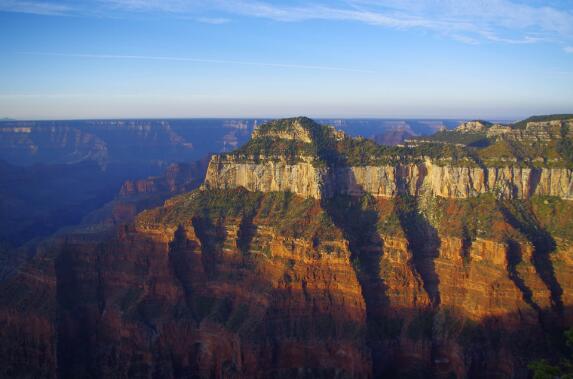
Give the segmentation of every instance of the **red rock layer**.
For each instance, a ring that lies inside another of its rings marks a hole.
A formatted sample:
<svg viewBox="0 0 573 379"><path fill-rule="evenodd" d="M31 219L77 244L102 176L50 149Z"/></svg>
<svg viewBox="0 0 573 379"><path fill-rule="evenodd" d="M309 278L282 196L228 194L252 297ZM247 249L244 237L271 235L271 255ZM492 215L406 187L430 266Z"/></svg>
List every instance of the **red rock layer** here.
<svg viewBox="0 0 573 379"><path fill-rule="evenodd" d="M563 242L551 256L561 304L555 305L555 290L534 260L534 246L526 241L479 238L469 241L439 231L422 243L412 240L413 233L392 222L398 210L392 201L378 199L370 212L348 210L346 223L315 200L293 199L289 206L308 204L294 219L302 231L298 236L284 230L264 205L268 197L260 197L254 212L214 217L197 209L181 220L173 218L177 209L193 199L187 195L168 201L164 207L146 213L135 226L122 228L114 240L100 243L81 236L69 237L44 245L30 261L0 286L0 359L4 364L0 376L71 377L184 377L247 378L336 377L340 378L399 377L431 373L438 377L527 376L526 362L547 347L539 339L553 324L570 325L573 294L571 248ZM214 203L205 208L211 212L218 206Z"/></svg>

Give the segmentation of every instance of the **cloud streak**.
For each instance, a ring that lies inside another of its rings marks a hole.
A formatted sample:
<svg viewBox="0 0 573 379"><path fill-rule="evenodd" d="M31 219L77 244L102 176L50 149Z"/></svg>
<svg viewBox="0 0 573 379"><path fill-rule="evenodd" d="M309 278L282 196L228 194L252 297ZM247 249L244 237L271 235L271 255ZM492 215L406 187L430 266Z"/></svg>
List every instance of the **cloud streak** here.
<svg viewBox="0 0 573 379"><path fill-rule="evenodd" d="M195 19L195 20L202 23L214 25L220 25L228 23L231 21L230 19L221 17L199 17Z"/></svg>
<svg viewBox="0 0 573 379"><path fill-rule="evenodd" d="M181 62L204 63L215 64L238 65L277 68L310 70L329 71L334 71L375 74L375 71L353 68L329 66L280 63L262 62L233 60L211 59L188 57L162 56L132 55L91 54L75 54L65 53L43 52L21 52L22 55L50 56L59 57L97 59L120 60L137 60L160 61Z"/></svg>
<svg viewBox="0 0 573 379"><path fill-rule="evenodd" d="M278 5L270 1L254 0L214 0L210 1L192 0L104 0L107 5L112 4L114 8L135 11L154 11L186 13L209 10L223 12L229 14L269 19L282 22L298 22L314 20L346 21L357 22L394 29L421 29L444 35L461 42L475 44L484 41L511 44L528 44L548 41L573 40L573 14L571 9L558 9L547 6L534 6L507 0L361 0L331 1L325 4L316 1L300 3L296 5Z"/></svg>
<svg viewBox="0 0 573 379"><path fill-rule="evenodd" d="M67 14L71 11L70 7L64 4L46 2L28 1L6 0L0 0L0 12L11 12L33 14L40 15L59 16Z"/></svg>
<svg viewBox="0 0 573 379"><path fill-rule="evenodd" d="M228 11L248 16L262 17L280 21L304 21L317 19L339 21L352 21L396 29L423 29L449 36L462 42L475 43L484 40L501 43L518 44L534 43L551 39L573 39L573 13L566 10L559 10L549 7L534 7L503 0L348 0L345 6L334 7L317 4L310 4L302 6L275 6L265 2L227 0L220 5Z"/></svg>
<svg viewBox="0 0 573 379"><path fill-rule="evenodd" d="M195 21L217 25L227 23L234 16L254 17L282 22L300 22L318 20L356 22L392 29L405 30L415 29L424 30L468 44L477 44L485 42L509 44L530 44L543 42L558 43L569 46L573 41L573 7L537 6L510 0L316 0L279 3L267 0L91 0L83 2L72 2L65 0L48 2L30 1L0 0L0 11L23 12L50 15L75 14L108 14L112 16L120 14L161 12L170 15L188 17Z"/></svg>

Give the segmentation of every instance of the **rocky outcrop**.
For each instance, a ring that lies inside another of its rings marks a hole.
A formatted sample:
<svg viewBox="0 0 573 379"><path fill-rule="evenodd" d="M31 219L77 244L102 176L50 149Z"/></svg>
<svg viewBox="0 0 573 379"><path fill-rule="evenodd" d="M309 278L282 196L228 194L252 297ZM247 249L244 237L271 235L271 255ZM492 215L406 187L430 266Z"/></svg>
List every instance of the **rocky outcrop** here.
<svg viewBox="0 0 573 379"><path fill-rule="evenodd" d="M243 187L252 191L289 191L301 196L319 199L337 194L359 195L365 193L383 197L393 197L399 194L409 194L415 196L426 190L437 196L448 198L466 198L489 192L509 198L525 199L535 195L556 196L573 201L573 170L561 168L492 167L457 166L436 164L429 160L419 164L399 164L391 166L369 166L328 168L317 166L310 157L307 162L289 164L285 161L261 158L238 162L231 156L214 156L210 162L205 181L206 187L224 189Z"/></svg>
<svg viewBox="0 0 573 379"><path fill-rule="evenodd" d="M191 163L176 163L171 165L167 168L162 176L151 177L144 179L132 180L128 180L123 183L119 194L121 198L126 198L132 196L143 194L163 193L174 194L192 190L198 186L203 180L208 163L208 157L199 161Z"/></svg>
<svg viewBox="0 0 573 379"><path fill-rule="evenodd" d="M468 133L483 132L487 130L491 125L491 123L485 121L477 120L473 121L465 122L459 125L455 130L459 132Z"/></svg>
<svg viewBox="0 0 573 379"><path fill-rule="evenodd" d="M558 140L565 137L573 138L573 119L568 120L535 121L525 122L523 127L514 127L511 125L494 124L486 129L485 126L478 131L485 132L488 138L502 137L510 140L529 143L536 142L546 143L552 140ZM456 130L468 131L470 130L457 128Z"/></svg>
<svg viewBox="0 0 573 379"><path fill-rule="evenodd" d="M288 191L306 197L318 199L322 196L323 179L327 169L316 167L313 163L312 157L305 161L289 165L285 160L263 159L244 161L237 162L232 156L214 156L210 161L204 184L205 188L229 189L243 187L251 191L269 192L274 191Z"/></svg>
<svg viewBox="0 0 573 379"><path fill-rule="evenodd" d="M456 132L463 133L477 133L484 134L489 138L493 138L502 137L510 140L522 142L539 142L544 143L566 137L573 138L573 118L569 119L558 119L543 121L530 121L526 120L518 123L517 125L505 124L493 124L483 121L473 121L462 123L455 129Z"/></svg>
<svg viewBox="0 0 573 379"><path fill-rule="evenodd" d="M295 120L288 128L280 129L272 129L268 130L260 128L255 128L252 134L252 138L259 138L263 137L280 139L291 140L299 141L305 143L309 143L313 140L309 131L309 130L303 127L300 121Z"/></svg>

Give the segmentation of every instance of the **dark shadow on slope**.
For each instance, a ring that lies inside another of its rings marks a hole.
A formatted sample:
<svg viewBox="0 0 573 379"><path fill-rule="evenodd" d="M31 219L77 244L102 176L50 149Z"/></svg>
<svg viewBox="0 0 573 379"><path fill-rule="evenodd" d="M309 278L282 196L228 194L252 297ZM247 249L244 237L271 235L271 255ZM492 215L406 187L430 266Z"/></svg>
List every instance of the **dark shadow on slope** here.
<svg viewBox="0 0 573 379"><path fill-rule="evenodd" d="M239 250L244 255L248 255L249 251L250 245L256 233L256 227L253 222L254 217L256 212L251 212L253 213L243 215L243 216L239 225L239 229L237 233L237 239L236 243ZM258 209L260 205L260 201L255 208L253 209Z"/></svg>
<svg viewBox="0 0 573 379"><path fill-rule="evenodd" d="M533 167L534 168L531 168L530 180L529 189L529 194L531 195L535 194L536 191L540 181L542 172L542 169Z"/></svg>
<svg viewBox="0 0 573 379"><path fill-rule="evenodd" d="M399 216L401 227L405 231L409 247L413 255L413 263L423 282L424 288L429 295L432 306L437 307L440 303L439 280L436 270L434 260L438 257L441 242L436 229L428 221L418 210L416 199L409 195L402 195L395 200L400 202L399 212Z"/></svg>
<svg viewBox="0 0 573 379"><path fill-rule="evenodd" d="M514 206L516 214L512 213L507 207L500 207L508 223L525 235L534 248L532 259L532 263L535 268L537 273L550 291L551 301L553 309L558 313L562 313L563 307L562 296L563 290L556 277L552 262L549 255L556 249L556 244L554 239L547 231L540 227L538 223L533 216L525 208L523 204L515 201Z"/></svg>
<svg viewBox="0 0 573 379"><path fill-rule="evenodd" d="M471 250L472 244L473 242L470 234L466 227L465 226L462 232L462 238L461 257L464 263L465 264L469 264L471 261Z"/></svg>
<svg viewBox="0 0 573 379"><path fill-rule="evenodd" d="M372 352L373 370L375 377L382 372L387 353L383 341L399 336L399 329L393 328L393 320L383 317L388 304L388 300L386 295L387 287L380 273L380 262L383 252L383 243L376 229L378 215L376 211L363 206L361 202L364 198L340 195L323 201L322 205L338 228L343 232L345 238L349 243L351 258L361 289L366 308L366 317L368 331L367 342Z"/></svg>
<svg viewBox="0 0 573 379"><path fill-rule="evenodd" d="M329 169L329 176L326 183L333 187L323 188L322 206L326 211L337 228L343 232L344 237L349 243L351 258L361 289L366 308L366 317L368 333L367 342L371 350L373 365L373 371L376 378L382 371L385 361L388 357L385 345L386 340L399 337L401 326L393 327L396 321L383 316L388 304L387 294L387 287L381 275L380 261L383 253L383 243L377 230L379 215L373 203L373 198L365 194L348 165L347 158L338 152L334 139L329 136L329 130L324 128L316 128L312 130L318 157ZM335 195L335 188L337 193L364 194L361 196Z"/></svg>
<svg viewBox="0 0 573 379"><path fill-rule="evenodd" d="M58 378L74 378L81 377L88 378L97 377L98 368L94 358L96 355L94 349L96 322L90 314L94 307L93 299L88 295L92 295L89 285L94 284L99 288L99 283L92 283L78 275L78 263L75 250L65 244L55 262L57 316L56 329L58 343L56 352L58 365Z"/></svg>
<svg viewBox="0 0 573 379"><path fill-rule="evenodd" d="M192 222L196 234L201 244L202 256L202 262L204 270L208 279L215 278L217 263L221 254L222 249L222 245L226 237L226 232L224 226L220 223L214 225L210 218L206 217L193 217Z"/></svg>
<svg viewBox="0 0 573 379"><path fill-rule="evenodd" d="M171 265L176 278L184 292L185 302L187 310L193 319L199 322L200 320L194 308L193 297L193 291L191 279L192 277L192 270L188 255L197 246L192 246L196 243L187 239L184 226L180 224L174 235L174 239L169 245L169 256Z"/></svg>
<svg viewBox="0 0 573 379"><path fill-rule="evenodd" d="M534 309L539 312L541 310L538 304L534 302L531 289L527 286L517 271L517 265L522 262L522 254L521 249L519 244L512 240L508 240L507 260L508 264L507 269L510 279L516 286L520 291L522 295L524 301Z"/></svg>

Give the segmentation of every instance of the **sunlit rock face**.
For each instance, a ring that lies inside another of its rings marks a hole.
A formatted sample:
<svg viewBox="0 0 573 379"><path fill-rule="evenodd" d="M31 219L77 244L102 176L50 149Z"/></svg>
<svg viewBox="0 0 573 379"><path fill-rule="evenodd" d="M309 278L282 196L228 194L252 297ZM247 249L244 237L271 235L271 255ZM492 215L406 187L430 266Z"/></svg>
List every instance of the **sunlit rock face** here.
<svg viewBox="0 0 573 379"><path fill-rule="evenodd" d="M456 160L444 155L424 156L414 150L404 150L399 157L387 157L387 153L379 151L369 157L361 157L361 164L356 165L350 151L340 146L350 138L328 127L318 125L307 119L293 119L269 124L254 131L250 145L234 153L212 157L204 184L210 188L233 188L242 187L254 191L289 191L301 196L318 199L343 194L357 195L366 193L383 197L393 197L403 193L415 196L428 191L436 196L461 199L486 193L493 193L509 198L525 199L535 195L542 196L555 196L565 199L573 199L573 172L569 166L555 167L554 163L543 166L536 160L531 164L513 159L496 160L494 164L473 160L471 156ZM569 137L568 127L571 122L529 122L525 130L506 127L514 140L520 141L532 137L544 142L559 138L559 130L565 126ZM456 130L460 133L485 132L491 125L477 121L463 124ZM369 160L388 160L394 158L392 164L368 164ZM333 152L340 158L333 164L332 157ZM322 148L330 143L332 151ZM290 142L286 147L284 141Z"/></svg>
<svg viewBox="0 0 573 379"><path fill-rule="evenodd" d="M205 186L220 189L230 189L242 187L252 191L270 192L275 191L288 191L304 197L320 199L322 195L323 180L326 170L315 166L310 162L302 162L294 164L278 160L267 160L261 163L254 160L236 162L232 157L226 158L218 156L213 156L209 164L205 181Z"/></svg>

